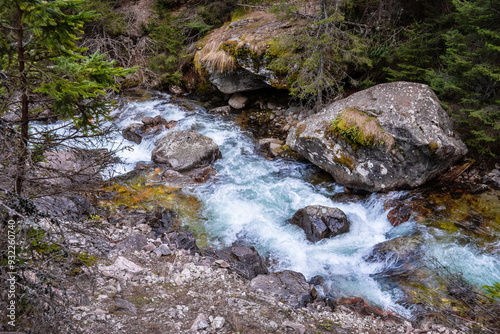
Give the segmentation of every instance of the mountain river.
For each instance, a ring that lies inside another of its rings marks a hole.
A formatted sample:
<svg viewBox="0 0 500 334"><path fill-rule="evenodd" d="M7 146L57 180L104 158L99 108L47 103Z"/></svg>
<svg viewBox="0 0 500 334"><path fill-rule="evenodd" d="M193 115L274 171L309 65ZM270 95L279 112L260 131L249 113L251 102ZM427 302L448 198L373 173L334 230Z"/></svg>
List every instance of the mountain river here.
<svg viewBox="0 0 500 334"><path fill-rule="evenodd" d="M255 152L256 142L251 133L244 130L236 123L234 115L226 116L207 114L204 108L193 104L192 108L185 108L178 105L165 94L156 94L152 99L129 101L113 113L114 124L121 130L131 123L140 122L143 117L160 115L167 120L175 120L179 123L173 130L193 129L213 139L219 146L223 157L214 164L217 174L213 179L204 184L184 188L183 192L196 197L201 204L201 219L184 221L184 227L193 230L197 237L213 247L228 246L240 238L255 246L261 255L267 258L273 272L288 269L303 273L308 279L318 275L325 277L327 285L343 297L360 297L386 310L411 318L413 306L397 302L402 293L398 287L389 288L376 280L374 274L379 273L390 264L383 262L368 262L364 259L370 254L376 244L401 236L409 235L418 230L425 240L425 255L436 258L444 265L463 273L465 280L479 286L500 281L500 243L496 237L487 244L475 243L455 230L451 232L431 225L423 225L411 220L393 228L389 222L383 203L389 198L396 199L407 194L401 191L384 194L375 194L357 202L335 202L334 195L343 192L343 187L337 185L331 180L318 181L319 170L310 164L279 159L269 160ZM337 207L344 211L351 222L351 228L348 233L314 243L309 242L301 229L287 222L297 210L309 205L320 205ZM138 161L150 161L155 141L167 132L145 139L138 145L125 140L119 134L109 143L109 147L130 146L129 150L125 150L120 153L123 162L114 167L114 176L133 170Z"/></svg>

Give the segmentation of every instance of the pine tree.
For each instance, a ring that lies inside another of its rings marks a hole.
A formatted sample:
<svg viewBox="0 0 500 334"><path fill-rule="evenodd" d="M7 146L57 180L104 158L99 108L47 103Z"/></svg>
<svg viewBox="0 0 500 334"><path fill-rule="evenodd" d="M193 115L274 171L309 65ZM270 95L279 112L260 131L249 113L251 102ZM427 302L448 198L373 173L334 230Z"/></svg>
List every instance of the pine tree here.
<svg viewBox="0 0 500 334"><path fill-rule="evenodd" d="M21 195L26 172L32 137L29 132L30 122L39 118L41 112L47 109L60 118L73 121L75 127L85 134L98 133L100 122L108 117L112 103L108 98L109 93L117 90L116 78L132 73L135 69L115 68L113 62L103 61L104 55L97 54L84 55L85 50L79 47L77 43L82 33L83 25L94 17L94 13L81 11L84 0L0 0L0 62L3 86L0 91L4 98L0 108L0 115L10 111L15 112L22 117L18 125L20 134L15 181L15 191Z"/></svg>
<svg viewBox="0 0 500 334"><path fill-rule="evenodd" d="M480 153L489 154L494 156L500 154L500 8L500 2L493 0L451 0L452 8L446 15L430 17L421 24L415 24L407 35L408 39L395 51L395 67L387 70L390 80L412 80L429 84L442 100L451 102L457 105L460 110L452 116L467 129L466 142L471 147L475 147Z"/></svg>
<svg viewBox="0 0 500 334"><path fill-rule="evenodd" d="M356 85L356 80L350 75L356 70L371 68L371 61L367 55L369 46L365 38L348 27L344 13L348 2L342 0L330 2L323 0L315 5L315 10L314 14L301 13L300 5L306 6L311 5L306 1L286 2L275 5L275 11L292 19L297 19L302 27L296 29L286 36L280 36L270 48L269 53L273 58L269 65L270 69L286 77L289 90L291 95L307 101L320 104L342 95L345 84Z"/></svg>

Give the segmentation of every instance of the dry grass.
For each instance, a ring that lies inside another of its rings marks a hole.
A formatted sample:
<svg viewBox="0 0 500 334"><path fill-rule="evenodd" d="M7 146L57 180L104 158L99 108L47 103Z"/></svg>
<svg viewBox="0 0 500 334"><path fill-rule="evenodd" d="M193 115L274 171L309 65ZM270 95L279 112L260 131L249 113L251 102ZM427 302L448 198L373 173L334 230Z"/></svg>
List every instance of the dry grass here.
<svg viewBox="0 0 500 334"><path fill-rule="evenodd" d="M281 20L273 14L261 10L257 10L246 14L239 20L225 25L220 28L213 31L197 45L202 48L195 55L194 61L197 71L202 74L204 70L219 73L225 73L233 71L237 67L238 63L234 55L239 50L245 48L253 55L260 56L266 51L272 38L279 36L290 30L291 26L288 21Z"/></svg>
<svg viewBox="0 0 500 334"><path fill-rule="evenodd" d="M380 145L385 145L388 152L394 147L395 143L394 138L383 130L376 118L370 116L354 108L345 108L332 123L332 127L334 131L339 133L352 141L363 146Z"/></svg>
<svg viewBox="0 0 500 334"><path fill-rule="evenodd" d="M201 50L196 53L194 60L196 68L200 73L204 68L212 72L221 73L229 72L233 71L236 67L237 62L235 58L227 52L221 49L222 47L222 43L215 41L211 41Z"/></svg>

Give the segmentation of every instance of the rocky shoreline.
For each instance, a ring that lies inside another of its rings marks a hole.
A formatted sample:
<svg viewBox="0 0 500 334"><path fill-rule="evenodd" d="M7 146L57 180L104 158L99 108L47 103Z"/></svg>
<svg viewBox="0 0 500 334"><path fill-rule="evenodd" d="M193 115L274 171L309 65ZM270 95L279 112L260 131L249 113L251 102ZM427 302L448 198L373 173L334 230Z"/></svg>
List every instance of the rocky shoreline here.
<svg viewBox="0 0 500 334"><path fill-rule="evenodd" d="M60 275L59 283L51 291L68 302L67 315L72 332L95 333L212 333L463 333L428 321L417 324L377 310L357 298L333 303L321 298L299 273L288 271L266 274L256 271L249 275L242 274L248 266L254 266L256 252L252 255L251 247L236 246L228 250L230 256L221 259L220 252L198 249L190 232L174 231L157 237L150 224L137 222L137 212L131 214L102 218L94 213L84 221L85 230L74 228L82 223L75 221L60 221L57 227L49 217L42 219L39 226L50 233L54 241L62 234L67 238L71 252L96 259L71 274L63 273L57 268L48 268ZM31 284L41 284L37 275L27 272ZM251 261L242 260L250 253ZM146 217L151 213L141 212ZM244 261L247 266L238 266Z"/></svg>

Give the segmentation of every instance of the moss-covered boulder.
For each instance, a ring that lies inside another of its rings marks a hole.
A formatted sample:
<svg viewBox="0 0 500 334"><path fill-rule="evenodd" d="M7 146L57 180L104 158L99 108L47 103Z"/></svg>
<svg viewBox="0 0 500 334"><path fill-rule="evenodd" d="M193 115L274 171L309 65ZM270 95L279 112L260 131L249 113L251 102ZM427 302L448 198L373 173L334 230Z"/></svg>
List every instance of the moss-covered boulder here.
<svg viewBox="0 0 500 334"><path fill-rule="evenodd" d="M305 119L290 129L287 139L287 145L313 163L330 173L340 185L374 192L395 189L414 188L437 176L466 154L467 148L454 132L451 121L433 91L426 85L407 82L396 82L376 86L359 92L329 105L320 112Z"/></svg>
<svg viewBox="0 0 500 334"><path fill-rule="evenodd" d="M267 67L274 56L268 51L274 38L284 35L289 31L300 27L300 23L290 24L289 20L284 20L265 10L253 10L213 31L198 43L198 50L195 55L194 62L198 72L204 76L222 92L226 94L231 94L239 92L250 91L267 87L286 88L285 78L280 78L279 74Z"/></svg>

